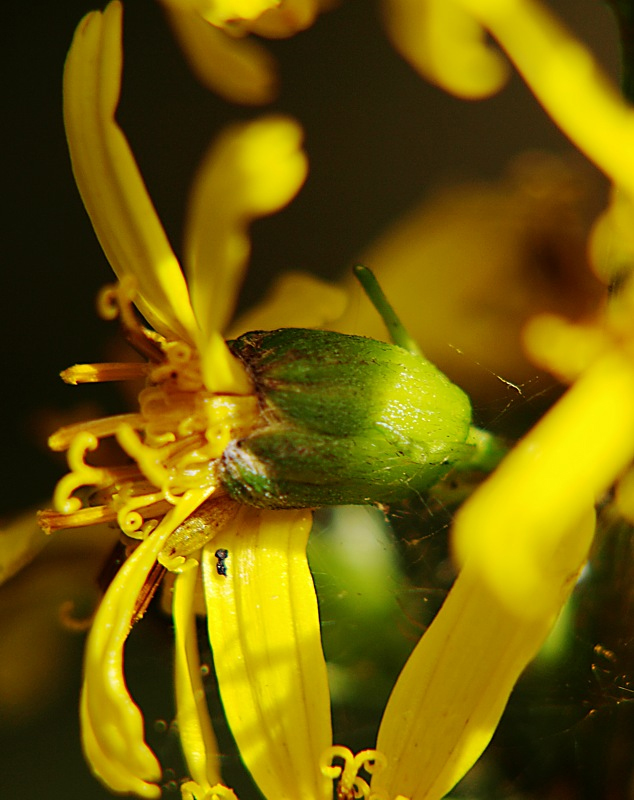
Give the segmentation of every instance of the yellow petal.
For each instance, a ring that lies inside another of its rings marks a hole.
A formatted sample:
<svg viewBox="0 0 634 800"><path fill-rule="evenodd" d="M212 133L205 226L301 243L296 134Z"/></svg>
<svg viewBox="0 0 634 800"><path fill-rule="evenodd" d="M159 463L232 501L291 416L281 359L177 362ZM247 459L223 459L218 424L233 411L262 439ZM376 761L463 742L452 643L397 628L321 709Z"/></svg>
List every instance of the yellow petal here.
<svg viewBox="0 0 634 800"><path fill-rule="evenodd" d="M80 609L89 609L96 600L97 592L94 583L94 568L112 549L114 538L107 526L97 526L84 537L71 530L47 537L41 530L40 535L49 543L36 561L20 573L13 576L8 584L2 586L2 601L0 605L0 717L5 725L22 724L41 715L44 707L59 690L72 666L71 628L85 629ZM24 535L27 540L35 531L35 512L30 512L17 519L6 531L0 531L0 550L7 531L10 539ZM46 669L42 669L42 659L34 656L34 643L37 643L37 653L46 653Z"/></svg>
<svg viewBox="0 0 634 800"><path fill-rule="evenodd" d="M595 502L634 458L634 366L626 354L616 351L597 360L511 452L494 473L460 509L454 523L454 546L460 562L476 559L493 592L519 616L538 617L552 602L551 593L557 593L556 581L551 584L550 579L573 554L586 552L589 543L571 533Z"/></svg>
<svg viewBox="0 0 634 800"><path fill-rule="evenodd" d="M524 340L526 348L530 353L533 362L542 366L565 383L570 383L576 378L607 350L613 346L613 340L607 329L594 324L574 324L563 318L553 314L540 314L529 320L524 330Z"/></svg>
<svg viewBox="0 0 634 800"><path fill-rule="evenodd" d="M265 49L254 40L233 38L209 23L197 13L166 0L162 0L175 35L192 70L202 84L231 102L250 104L262 104L272 102L277 90L277 76L274 61Z"/></svg>
<svg viewBox="0 0 634 800"><path fill-rule="evenodd" d="M255 307L239 317L231 326L227 334L228 338L236 337L245 332L256 330L271 330L281 327L322 328L342 316L348 301L348 295L344 289L304 273L290 272L281 276L274 284L268 295Z"/></svg>
<svg viewBox="0 0 634 800"><path fill-rule="evenodd" d="M201 333L200 351L203 359L203 377L211 390L229 389L221 386L218 344L210 354L209 345L225 327L232 314L250 249L247 226L254 219L274 212L290 201L303 183L307 170L306 158L300 148L301 130L293 121L280 117L268 117L251 123L233 126L217 139L204 160L193 187L185 234L185 262L193 306Z"/></svg>
<svg viewBox="0 0 634 800"><path fill-rule="evenodd" d="M283 38L291 36L309 27L314 21L319 11L320 4L319 0L286 0L277 7L268 10L247 26L251 32L270 38Z"/></svg>
<svg viewBox="0 0 634 800"><path fill-rule="evenodd" d="M565 570L557 575L555 597L541 615L532 617L518 616L502 604L483 579L478 566L468 563L461 572L440 611L406 663L388 702L378 735L377 748L387 759L387 768L372 780L372 789L386 789L389 797L400 794L412 800L439 800L458 782L479 757L489 742L515 683L546 637L574 582ZM572 532L588 543L594 528L594 518L591 513ZM573 576L582 561L576 555L567 561ZM508 528L507 535L512 538L513 528Z"/></svg>
<svg viewBox="0 0 634 800"><path fill-rule="evenodd" d="M385 17L388 31L396 46L405 58L426 78L458 96L466 98L480 98L488 96L499 90L505 82L508 71L506 64L499 54L486 45L486 34L479 22L462 8L460 0L385 0Z"/></svg>
<svg viewBox="0 0 634 800"><path fill-rule="evenodd" d="M171 532L205 500L210 491L192 491L185 496L147 539L143 541L122 566L107 591L97 612L86 646L81 706L82 738L85 754L95 774L114 791L135 793L148 798L160 797L160 789L154 782L160 779L161 771L158 761L144 741L142 714L129 695L123 674L123 648L129 633L137 599L148 575Z"/></svg>
<svg viewBox="0 0 634 800"><path fill-rule="evenodd" d="M110 4L103 13L93 12L87 15L78 26L66 63L64 75L64 118L75 179L98 238L117 276L133 275L137 280L139 295L136 302L142 314L161 333L194 341L196 328L183 275L155 211L127 141L114 119L120 91L122 62L121 41L122 7L116 0Z"/></svg>
<svg viewBox="0 0 634 800"><path fill-rule="evenodd" d="M208 612L209 634L225 713L244 762L264 795L275 800L326 800L332 796L332 784L319 770L319 756L331 743L330 705L325 663L322 650L316 596L305 553L312 515L306 511L262 511L245 508L230 528L203 550L204 581ZM227 549L227 576L217 574L214 552L219 547Z"/></svg>
<svg viewBox="0 0 634 800"><path fill-rule="evenodd" d="M191 777L202 791L210 791L212 787L220 782L220 774L217 743L211 725L201 673L194 609L194 601L198 567L193 565L177 576L174 584L173 613L175 636L175 676L177 719L180 740Z"/></svg>
<svg viewBox="0 0 634 800"><path fill-rule="evenodd" d="M275 38L289 36L308 27L314 20L320 8L330 6L333 0L160 0L174 9L195 14L212 25L226 30L234 35L243 35L248 30L260 35Z"/></svg>
<svg viewBox="0 0 634 800"><path fill-rule="evenodd" d="M17 518L2 526L0 530L0 584L3 583L29 563L43 548L51 540L38 525L35 509L23 513Z"/></svg>
<svg viewBox="0 0 634 800"><path fill-rule="evenodd" d="M268 10L278 7L282 0L167 0L172 7L194 12L210 23L219 27L256 19Z"/></svg>
<svg viewBox="0 0 634 800"><path fill-rule="evenodd" d="M622 98L621 94L601 69L594 58L546 8L534 0L453 0L467 11L497 39L551 117L576 146L615 182L634 195L634 111Z"/></svg>

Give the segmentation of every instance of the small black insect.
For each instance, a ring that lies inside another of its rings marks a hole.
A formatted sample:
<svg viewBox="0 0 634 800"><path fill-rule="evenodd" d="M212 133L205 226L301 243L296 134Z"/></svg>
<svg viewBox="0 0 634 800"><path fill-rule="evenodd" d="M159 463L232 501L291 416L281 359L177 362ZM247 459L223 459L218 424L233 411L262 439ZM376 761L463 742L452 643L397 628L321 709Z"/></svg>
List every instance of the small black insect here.
<svg viewBox="0 0 634 800"><path fill-rule="evenodd" d="M227 566L225 561L228 556L228 549L220 548L215 551L215 556L217 559L216 569L218 574L219 575L227 577Z"/></svg>

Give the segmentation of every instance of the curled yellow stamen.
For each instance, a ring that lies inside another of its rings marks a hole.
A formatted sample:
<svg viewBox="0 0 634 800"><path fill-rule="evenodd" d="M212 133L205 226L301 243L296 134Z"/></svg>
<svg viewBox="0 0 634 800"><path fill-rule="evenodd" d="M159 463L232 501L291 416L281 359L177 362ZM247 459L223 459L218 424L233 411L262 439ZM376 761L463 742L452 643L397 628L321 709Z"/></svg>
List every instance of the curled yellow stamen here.
<svg viewBox="0 0 634 800"><path fill-rule="evenodd" d="M97 296L97 309L100 316L106 320L113 320L120 316L123 325L127 328L138 328L138 323L134 317L131 308L137 293L137 282L131 275L125 275L118 283L104 286Z"/></svg>
<svg viewBox="0 0 634 800"><path fill-rule="evenodd" d="M132 307L137 297L137 281L131 275L123 276L118 284L104 287L98 296L97 303L98 312L104 319L112 320L118 317L129 341L138 352L147 356L150 361L158 362L162 359L161 346L165 341L162 336L142 326L136 317Z"/></svg>
<svg viewBox="0 0 634 800"><path fill-rule="evenodd" d="M139 414L121 414L86 422L82 422L60 428L49 437L48 444L50 449L57 452L67 450L78 434L89 433L98 439L114 435L119 427L124 424L132 428L141 428L143 424L143 417Z"/></svg>
<svg viewBox="0 0 634 800"><path fill-rule="evenodd" d="M387 763L385 756L377 750L369 749L361 751L355 755L348 748L338 745L334 745L323 752L320 758L320 770L327 777L338 781L336 793L338 800L351 800L355 798L366 798L373 800L383 800L384 795L380 792L372 792L368 783L357 774L363 769L367 774L371 775L384 769ZM331 763L337 757L344 762L343 767Z"/></svg>
<svg viewBox="0 0 634 800"><path fill-rule="evenodd" d="M62 626L68 630L76 632L83 632L89 630L93 622L96 611L95 608L87 617L75 617L76 605L73 600L66 600L60 606L58 612L58 617Z"/></svg>
<svg viewBox="0 0 634 800"><path fill-rule="evenodd" d="M144 445L137 434L131 426L125 424L118 427L115 435L120 446L130 457L134 459L143 475L154 485L161 488L167 485L169 480L169 475L163 464L160 452L154 448Z"/></svg>
<svg viewBox="0 0 634 800"><path fill-rule="evenodd" d="M225 786L218 784L208 789L203 789L199 784L194 781L189 781L181 785L181 794L182 800L239 800L232 790Z"/></svg>
<svg viewBox="0 0 634 800"><path fill-rule="evenodd" d="M96 303L97 307L97 312L102 319L110 321L116 319L119 314L119 308L117 288L118 284L110 284L103 287L98 294Z"/></svg>
<svg viewBox="0 0 634 800"><path fill-rule="evenodd" d="M164 352L169 362L175 365L183 365L189 362L192 357L192 348L187 343L180 341L173 341L169 342L166 342L163 347Z"/></svg>
<svg viewBox="0 0 634 800"><path fill-rule="evenodd" d="M84 431L76 435L70 445L68 455L68 463L71 471L60 480L55 488L53 503L56 510L63 514L70 514L80 510L82 503L80 499L72 496L75 491L82 486L99 485L103 479L103 470L91 466L85 463L85 456L87 451L94 451L98 446L98 439L92 434Z"/></svg>
<svg viewBox="0 0 634 800"><path fill-rule="evenodd" d="M144 519L137 509L150 507L164 499L163 493L153 493L150 494L132 497L126 500L117 513L117 521L122 531L128 535L134 535L135 532L140 530L144 523Z"/></svg>

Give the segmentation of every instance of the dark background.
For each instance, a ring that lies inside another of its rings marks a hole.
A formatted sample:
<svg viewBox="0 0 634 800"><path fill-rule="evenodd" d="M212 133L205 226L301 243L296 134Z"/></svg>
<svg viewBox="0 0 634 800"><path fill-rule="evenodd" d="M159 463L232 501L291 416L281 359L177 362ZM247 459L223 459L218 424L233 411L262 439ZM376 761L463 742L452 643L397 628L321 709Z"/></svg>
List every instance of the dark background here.
<svg viewBox="0 0 634 800"><path fill-rule="evenodd" d="M326 277L338 277L375 235L434 186L475 177L497 177L513 153L540 146L560 153L569 147L516 76L500 95L484 102L464 103L426 84L397 56L384 35L374 2L344 0L341 7L321 17L310 30L292 39L268 43L279 61L283 88L274 108L297 117L304 124L311 173L297 200L285 211L253 227L253 257L242 299L244 306L255 301L276 273L289 269L304 269ZM70 409L89 402L116 412L118 399L113 389L66 387L56 375L70 363L100 361L115 329L95 316L94 297L112 275L97 243L74 185L67 155L61 116L61 77L64 59L76 23L94 4L77 0L39 1L26 4L12 2L3 13L3 91L2 294L2 484L0 516L45 502L64 465L46 452L45 438ZM187 189L198 161L215 131L231 118L257 116L258 109L236 108L217 99L197 84L182 59L158 6L147 0L131 0L126 4L125 73L120 119L138 159L156 207L177 251ZM82 764L75 721L81 639L68 636L67 682L56 684L54 695L23 719L9 716L0 732L0 796L20 800L58 797L67 800L106 797ZM593 0L551 3L614 73L617 62L614 25L605 5ZM168 653L171 632L155 620L147 623L143 650ZM32 657L44 674L57 656L32 635ZM164 686L147 692L169 691L169 664L156 655L148 663L154 677L163 670ZM4 613L12 616L10 583L0 596Z"/></svg>

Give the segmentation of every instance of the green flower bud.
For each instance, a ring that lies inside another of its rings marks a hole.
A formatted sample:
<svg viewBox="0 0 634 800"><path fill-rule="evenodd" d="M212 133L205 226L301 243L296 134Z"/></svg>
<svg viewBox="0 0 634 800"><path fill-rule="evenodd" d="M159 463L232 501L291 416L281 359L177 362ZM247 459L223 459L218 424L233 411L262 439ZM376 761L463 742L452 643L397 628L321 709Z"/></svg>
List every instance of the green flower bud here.
<svg viewBox="0 0 634 800"><path fill-rule="evenodd" d="M220 478L230 497L243 503L264 508L316 507L325 505L380 503L399 500L430 488L456 464L468 460L476 447L467 442L471 428L471 407L467 395L426 359L399 346L361 337L320 330L282 329L277 331L248 333L229 343L232 352L243 361L254 383L260 401L262 425L245 438L229 443L221 460Z"/></svg>

